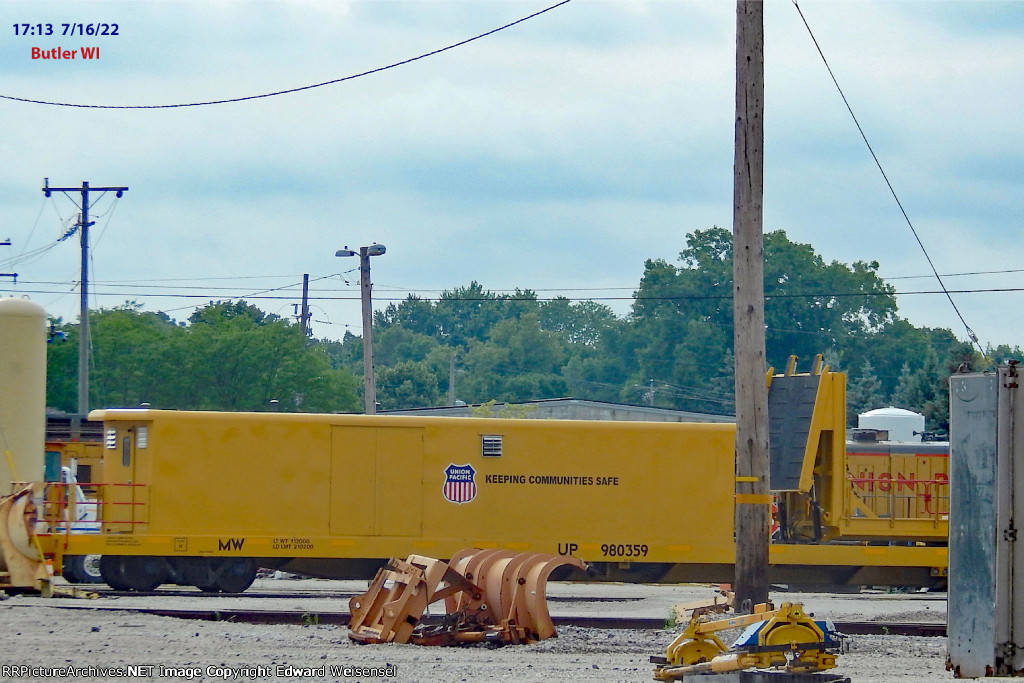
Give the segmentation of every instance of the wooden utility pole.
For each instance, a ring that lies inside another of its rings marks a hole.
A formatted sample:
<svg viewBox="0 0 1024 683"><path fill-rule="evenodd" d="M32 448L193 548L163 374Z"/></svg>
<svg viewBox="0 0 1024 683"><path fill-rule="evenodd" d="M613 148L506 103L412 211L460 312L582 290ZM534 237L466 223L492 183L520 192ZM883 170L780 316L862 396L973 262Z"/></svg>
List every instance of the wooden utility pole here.
<svg viewBox="0 0 1024 683"><path fill-rule="evenodd" d="M733 244L735 387L737 421L736 436L736 490L735 521L736 525L735 602L739 613L750 613L754 605L768 600L767 578L770 504L768 447L770 442L767 406L766 361L763 268L763 228L762 224L764 112L763 7L761 0L737 0L735 161L734 166L734 240Z"/></svg>
<svg viewBox="0 0 1024 683"><path fill-rule="evenodd" d="M89 182L83 182L81 187L50 187L47 177L42 188L45 197L49 198L52 192L80 192L82 199L80 224L81 268L80 318L79 331L78 384L78 395L77 412L83 416L89 412L89 367L88 363L90 344L91 344L88 305L88 271L89 227L94 224L89 221L89 192L116 192L117 198L121 198L129 187L90 187Z"/></svg>

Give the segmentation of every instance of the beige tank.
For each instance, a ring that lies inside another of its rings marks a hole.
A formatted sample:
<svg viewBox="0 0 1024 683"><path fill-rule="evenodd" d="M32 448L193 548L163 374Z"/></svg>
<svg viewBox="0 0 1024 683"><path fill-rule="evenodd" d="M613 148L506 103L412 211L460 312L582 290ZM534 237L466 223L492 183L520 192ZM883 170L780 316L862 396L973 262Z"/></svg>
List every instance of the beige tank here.
<svg viewBox="0 0 1024 683"><path fill-rule="evenodd" d="M47 314L41 306L27 299L13 298L0 298L0 496L12 493L11 485L12 481L31 482L43 481L44 474L46 363Z"/></svg>

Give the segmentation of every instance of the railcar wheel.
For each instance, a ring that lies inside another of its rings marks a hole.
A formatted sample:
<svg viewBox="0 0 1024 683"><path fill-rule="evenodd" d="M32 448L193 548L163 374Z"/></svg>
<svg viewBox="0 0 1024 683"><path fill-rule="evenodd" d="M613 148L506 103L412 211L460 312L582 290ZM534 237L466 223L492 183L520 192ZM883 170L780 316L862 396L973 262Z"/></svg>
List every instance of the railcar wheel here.
<svg viewBox="0 0 1024 683"><path fill-rule="evenodd" d="M258 568L255 558L242 558L204 557L202 558L191 558L186 568L185 577L187 582L205 592L239 593L245 591L255 580Z"/></svg>
<svg viewBox="0 0 1024 683"><path fill-rule="evenodd" d="M115 590L125 591L132 590L125 575L124 556L103 555L100 560L99 564L101 576L104 582L111 586Z"/></svg>
<svg viewBox="0 0 1024 683"><path fill-rule="evenodd" d="M205 592L217 592L216 577L211 564L211 558L203 557L189 557L180 559L181 574L183 585L191 585Z"/></svg>
<svg viewBox="0 0 1024 683"><path fill-rule="evenodd" d="M75 556L65 555L63 558L61 573L64 579L70 583L82 583L78 570L82 556Z"/></svg>
<svg viewBox="0 0 1024 683"><path fill-rule="evenodd" d="M227 558L219 562L215 561L216 585L221 592L228 593L241 593L251 586L256 577L258 566L253 558Z"/></svg>
<svg viewBox="0 0 1024 683"><path fill-rule="evenodd" d="M123 558L123 575L131 590L143 592L153 590L168 579L168 571L166 562L163 558L151 556L127 556Z"/></svg>
<svg viewBox="0 0 1024 683"><path fill-rule="evenodd" d="M100 570L99 565L102 555L85 555L81 557L81 567L79 571L79 576L83 583L89 583L94 584L103 583L103 579Z"/></svg>
<svg viewBox="0 0 1024 683"><path fill-rule="evenodd" d="M72 556L64 556L62 571L62 575L68 581L72 583L96 584L104 582L100 569L101 555L84 555Z"/></svg>

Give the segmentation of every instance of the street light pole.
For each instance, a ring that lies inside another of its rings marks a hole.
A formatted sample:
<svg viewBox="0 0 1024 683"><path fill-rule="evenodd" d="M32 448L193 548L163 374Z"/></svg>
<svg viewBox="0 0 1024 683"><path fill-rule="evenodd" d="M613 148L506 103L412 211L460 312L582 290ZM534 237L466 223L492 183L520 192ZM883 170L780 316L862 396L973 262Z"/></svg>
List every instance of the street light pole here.
<svg viewBox="0 0 1024 683"><path fill-rule="evenodd" d="M360 261L360 277L362 312L364 376L364 397L365 413L371 415L376 413L376 394L373 364L372 325L372 288L370 276L370 257L382 255L386 252L386 248L378 243L373 245L360 247L358 254ZM346 247L336 252L336 256L341 257L355 256L356 252Z"/></svg>

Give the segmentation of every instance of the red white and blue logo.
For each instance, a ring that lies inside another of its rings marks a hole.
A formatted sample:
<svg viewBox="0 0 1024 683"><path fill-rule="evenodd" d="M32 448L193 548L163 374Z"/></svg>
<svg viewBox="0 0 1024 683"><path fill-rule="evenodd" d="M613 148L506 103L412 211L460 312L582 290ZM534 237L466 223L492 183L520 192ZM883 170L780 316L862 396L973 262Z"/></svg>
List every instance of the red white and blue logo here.
<svg viewBox="0 0 1024 683"><path fill-rule="evenodd" d="M445 471L446 478L443 488L444 498L451 502L460 504L472 501L475 497L478 490L475 481L475 470L470 464L458 465L450 464Z"/></svg>

